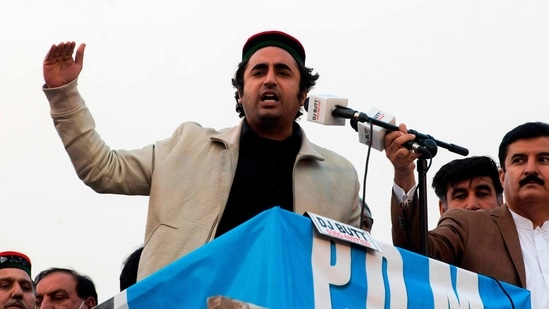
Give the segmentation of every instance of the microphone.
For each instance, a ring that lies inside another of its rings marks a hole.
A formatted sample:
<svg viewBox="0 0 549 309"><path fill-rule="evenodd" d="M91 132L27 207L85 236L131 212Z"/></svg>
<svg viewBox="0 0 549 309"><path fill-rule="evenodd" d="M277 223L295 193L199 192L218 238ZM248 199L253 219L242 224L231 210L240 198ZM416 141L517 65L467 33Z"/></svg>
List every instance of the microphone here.
<svg viewBox="0 0 549 309"><path fill-rule="evenodd" d="M304 108L307 112L307 120L313 122L319 123L325 125L338 125L340 126L345 125L345 117L338 117L333 115L334 110L339 106L347 106L348 99L338 97L330 95L315 95L308 97L305 101Z"/></svg>
<svg viewBox="0 0 549 309"><path fill-rule="evenodd" d="M373 126L368 123L358 122L355 120L351 120L351 126L358 132L359 142L368 145L379 151L384 151L384 137L387 133L387 129L379 126ZM367 114L372 118L381 121L394 125L396 124L396 117L388 113L382 111L376 108L372 108Z"/></svg>
<svg viewBox="0 0 549 309"><path fill-rule="evenodd" d="M370 146L379 151L384 151L384 139L387 129L380 126L373 126L370 133L370 126L366 125L362 122L358 122L358 126L356 126L357 122L356 118L362 116L354 114L362 114L347 108L348 99L329 95L311 95L305 101L304 108L308 113L306 120L326 125L345 125L345 119L350 118L352 127L358 132L359 142ZM382 121L392 125L396 125L396 120L394 116L379 110L374 107L369 113L372 117L366 116L365 121L370 121L371 118L381 122ZM409 149L429 156L433 154L427 148L414 141L411 141L404 144L403 146Z"/></svg>
<svg viewBox="0 0 549 309"><path fill-rule="evenodd" d="M384 138L387 132L386 128L375 125L370 125L370 123L358 122L352 118L351 122L351 126L358 132L359 142L372 147L380 152L384 151ZM432 156L436 155L437 149L435 143L434 148L424 146L415 141L410 141L403 144L403 146L410 150L420 153L427 156ZM375 108L373 108L366 114L371 115L369 119L373 119L387 123L392 125L396 125L396 118L392 115Z"/></svg>
<svg viewBox="0 0 549 309"><path fill-rule="evenodd" d="M351 119L351 126L358 131L358 124L366 122L371 123L373 130L378 130L376 134L372 134L372 146L381 152L384 148L383 140L386 130L394 131L399 130L398 127L391 123L389 114L381 112L377 119L375 117L370 117L366 114L346 107L348 99L333 97L335 96L326 96L312 95L305 100L304 108L308 113L307 119L313 122L330 125L344 125L344 119ZM467 156L469 152L466 148L454 144L450 144L436 139L430 135L421 133L417 131L408 129L408 133L416 134L416 140L404 144L403 146L420 153L433 157L436 155L439 146L458 154ZM309 104L316 104L317 110L313 110L309 111ZM369 127L368 132L364 132L364 140L369 142L365 133L369 133ZM386 122L380 120L388 120ZM312 113L316 115L309 115ZM377 126L382 128L375 128Z"/></svg>

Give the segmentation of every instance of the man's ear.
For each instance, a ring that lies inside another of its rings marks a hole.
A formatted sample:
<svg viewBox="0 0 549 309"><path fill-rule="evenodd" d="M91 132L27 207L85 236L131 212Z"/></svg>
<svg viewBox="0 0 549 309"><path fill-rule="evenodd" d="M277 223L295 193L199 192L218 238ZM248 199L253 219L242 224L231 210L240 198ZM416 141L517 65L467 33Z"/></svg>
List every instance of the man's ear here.
<svg viewBox="0 0 549 309"><path fill-rule="evenodd" d="M241 104L242 93L242 89L240 88L238 89L237 90L237 97L238 95L237 102L239 104Z"/></svg>
<svg viewBox="0 0 549 309"><path fill-rule="evenodd" d="M499 178L502 185L502 186L504 185L505 177L505 170L504 172L503 168L500 167L499 170Z"/></svg>
<svg viewBox="0 0 549 309"><path fill-rule="evenodd" d="M444 206L443 202L439 200L439 212L441 216L445 211L444 208Z"/></svg>
<svg viewBox="0 0 549 309"><path fill-rule="evenodd" d="M97 304L94 298L92 297L88 297L85 301L85 303L88 308L92 308L96 306L97 306Z"/></svg>
<svg viewBox="0 0 549 309"><path fill-rule="evenodd" d="M308 91L304 90L302 90L302 92L301 90L299 94L298 98L299 96L299 101L301 106L304 106L305 101L307 97Z"/></svg>

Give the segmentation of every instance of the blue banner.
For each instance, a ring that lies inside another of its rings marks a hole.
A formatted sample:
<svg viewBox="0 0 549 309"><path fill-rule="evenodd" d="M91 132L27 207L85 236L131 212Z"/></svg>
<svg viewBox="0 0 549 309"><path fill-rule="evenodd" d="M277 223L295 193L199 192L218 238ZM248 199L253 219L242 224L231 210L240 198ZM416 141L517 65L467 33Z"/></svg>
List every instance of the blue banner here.
<svg viewBox="0 0 549 309"><path fill-rule="evenodd" d="M220 295L270 309L289 308L427 308L530 308L530 294L527 290L480 275L383 243L376 243L381 251L372 250L361 246L330 238L317 232L310 219L278 208L274 208L264 212L240 226L158 271L100 305L101 309L119 308L138 309L163 308L207 308L207 298Z"/></svg>

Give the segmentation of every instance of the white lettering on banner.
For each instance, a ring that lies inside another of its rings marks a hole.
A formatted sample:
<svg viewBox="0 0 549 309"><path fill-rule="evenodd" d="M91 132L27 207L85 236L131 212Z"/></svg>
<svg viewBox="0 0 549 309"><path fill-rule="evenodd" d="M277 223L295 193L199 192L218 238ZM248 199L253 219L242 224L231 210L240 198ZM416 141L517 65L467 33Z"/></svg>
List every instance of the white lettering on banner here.
<svg viewBox="0 0 549 309"><path fill-rule="evenodd" d="M367 305L366 308L385 308L387 293L386 288L385 290L384 276L382 268L383 268L384 259L379 257L374 254L366 254L365 264L367 287L367 292L366 301Z"/></svg>
<svg viewBox="0 0 549 309"><path fill-rule="evenodd" d="M401 254L395 247L387 245L383 246L383 243L380 243L383 254L375 251L369 251L366 255L366 263L365 267L366 271L367 287L367 296L366 300L367 304L366 308L408 308L408 297L406 293L406 286L403 274L403 262ZM385 272L383 263L385 263L386 270ZM386 291L385 286L389 286ZM386 299L388 295L390 299Z"/></svg>
<svg viewBox="0 0 549 309"><path fill-rule="evenodd" d="M431 259L429 261L430 277L430 281L432 289L437 291L434 295L434 308L465 308L470 309L477 308L482 309L484 306L478 290L478 275L474 273L464 270L455 273L456 277L456 285L455 290L452 284L451 271L451 266L447 264Z"/></svg>
<svg viewBox="0 0 549 309"><path fill-rule="evenodd" d="M404 263L402 260L402 256L395 246L385 245L382 243L380 248L383 252L383 254L373 251L366 255L366 278L368 281L368 293L366 298L367 308L408 308L408 295L406 295L406 284L404 280L403 271ZM387 268L385 272L383 264L384 262ZM389 300L384 298L389 295ZM387 286L387 290L384 288Z"/></svg>
<svg viewBox="0 0 549 309"><path fill-rule="evenodd" d="M366 280L365 290L361 290L364 294L365 308L407 308L412 303L416 305L420 304L424 308L452 308L483 309L484 305L480 294L478 274L452 266L437 260L419 256L393 246L381 243L377 247L379 251L373 250L359 250L363 253L355 252L350 242L340 239L333 239L315 229L313 234L311 258L313 277L313 287L315 308L322 309L328 309L332 307L334 301L338 301L339 294L332 294L334 286L342 287L352 285L360 286L365 283L353 281L356 275L357 280ZM324 232L328 229L340 230L337 222L314 216L314 220L322 227ZM418 285L413 276L414 272L420 272L428 277L428 281ZM361 254L365 255L363 262L353 263L353 257L362 260ZM416 258L425 258L427 263L415 263ZM412 277L406 286L407 275ZM408 270L405 274L405 263Z"/></svg>
<svg viewBox="0 0 549 309"><path fill-rule="evenodd" d="M373 251L365 252L365 265L355 264L360 269L352 269L351 247L348 243L330 240L314 235L312 242L312 263L315 309L331 309L332 302L330 290L330 285L342 286L351 283L351 272L356 271L364 272L367 282L366 308L407 308L408 298L406 294L406 286L403 274L403 263L401 254L395 247L387 245L383 248L384 253ZM335 252L335 257L331 256ZM335 261L333 266L331 261Z"/></svg>
<svg viewBox="0 0 549 309"><path fill-rule="evenodd" d="M313 237L312 244L312 265L314 293L315 309L332 309L331 304L330 285L335 285L342 286L350 282L351 276L351 249L349 244L345 243L340 243L329 240ZM335 246L335 256L332 260L332 253L331 246ZM331 260L335 261L333 266Z"/></svg>

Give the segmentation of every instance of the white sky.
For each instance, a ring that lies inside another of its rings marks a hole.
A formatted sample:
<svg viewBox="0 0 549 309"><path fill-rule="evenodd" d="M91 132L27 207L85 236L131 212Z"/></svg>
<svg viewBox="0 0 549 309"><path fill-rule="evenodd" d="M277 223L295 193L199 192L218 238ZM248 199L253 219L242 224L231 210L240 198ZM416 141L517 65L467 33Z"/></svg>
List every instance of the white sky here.
<svg viewBox="0 0 549 309"><path fill-rule="evenodd" d="M397 122L405 122L408 127L469 149L471 155L489 155L496 159L499 142L507 131L525 121L548 121L549 79L549 1L471 1L297 1L281 0L274 2L242 1L133 1L103 0L89 1L0 1L0 250L19 250L29 255L33 262L33 275L51 266L71 267L92 277L96 284L101 302L118 293L118 279L123 259L143 242L148 198L97 194L79 180L52 125L48 104L42 92L42 60L51 45L63 41L85 42L87 46L79 88L96 119L98 131L113 149L139 148L169 136L180 122L192 120L217 129L238 123L230 80L240 59L242 45L249 36L259 31L276 29L289 32L301 40L307 52L307 64L321 75L311 94L331 94L349 98L349 107L364 112L376 107L396 116ZM390 243L389 199L392 182L392 168L384 153L372 150L368 173L366 198L375 218L373 238ZM364 174L367 150L350 126L330 127L308 122L305 116L300 122L313 142L339 152L354 163L361 178ZM441 165L460 156L440 147L428 174L430 226L435 226L438 213L434 193L430 188L432 177Z"/></svg>

